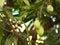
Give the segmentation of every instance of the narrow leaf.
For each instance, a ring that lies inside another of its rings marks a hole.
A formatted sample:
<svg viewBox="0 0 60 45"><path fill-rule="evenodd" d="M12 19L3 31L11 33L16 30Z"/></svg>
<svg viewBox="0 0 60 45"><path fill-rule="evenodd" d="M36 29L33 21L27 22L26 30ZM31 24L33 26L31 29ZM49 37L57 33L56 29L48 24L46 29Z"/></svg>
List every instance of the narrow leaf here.
<svg viewBox="0 0 60 45"><path fill-rule="evenodd" d="M23 0L26 5L30 6L30 4L28 0Z"/></svg>

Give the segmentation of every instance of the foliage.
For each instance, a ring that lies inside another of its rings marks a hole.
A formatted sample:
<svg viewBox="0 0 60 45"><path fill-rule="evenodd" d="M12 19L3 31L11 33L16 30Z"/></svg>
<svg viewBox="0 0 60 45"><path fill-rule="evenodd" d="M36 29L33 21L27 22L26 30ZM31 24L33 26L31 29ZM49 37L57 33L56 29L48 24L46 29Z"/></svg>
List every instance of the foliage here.
<svg viewBox="0 0 60 45"><path fill-rule="evenodd" d="M60 43L60 6L59 8L60 4L60 1L58 0L0 0L0 45L59 45ZM36 20L37 18L37 22Z"/></svg>

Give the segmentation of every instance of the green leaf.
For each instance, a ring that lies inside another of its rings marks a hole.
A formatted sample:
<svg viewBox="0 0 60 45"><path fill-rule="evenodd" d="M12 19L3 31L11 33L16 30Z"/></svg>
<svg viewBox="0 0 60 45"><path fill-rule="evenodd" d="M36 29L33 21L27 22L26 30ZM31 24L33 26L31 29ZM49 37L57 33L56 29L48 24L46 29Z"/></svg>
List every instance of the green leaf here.
<svg viewBox="0 0 60 45"><path fill-rule="evenodd" d="M43 0L36 0L35 3L38 3Z"/></svg>
<svg viewBox="0 0 60 45"><path fill-rule="evenodd" d="M60 4L60 0L55 0L58 1Z"/></svg>
<svg viewBox="0 0 60 45"><path fill-rule="evenodd" d="M19 17L22 18L26 17L28 13L29 12L23 11L22 11Z"/></svg>
<svg viewBox="0 0 60 45"><path fill-rule="evenodd" d="M30 4L28 0L23 0L25 4L29 6L30 8Z"/></svg>
<svg viewBox="0 0 60 45"><path fill-rule="evenodd" d="M5 43L5 45L17 45L18 38L14 35L9 35L6 40Z"/></svg>
<svg viewBox="0 0 60 45"><path fill-rule="evenodd" d="M5 1L6 0L0 0L0 8L2 8Z"/></svg>
<svg viewBox="0 0 60 45"><path fill-rule="evenodd" d="M22 6L23 11L24 10L28 10L31 9L29 6L25 5L26 6Z"/></svg>
<svg viewBox="0 0 60 45"><path fill-rule="evenodd" d="M10 12L8 7L4 7L4 9L3 9L5 12L8 18L14 19L14 18L11 12Z"/></svg>
<svg viewBox="0 0 60 45"><path fill-rule="evenodd" d="M0 43L1 45L1 41L3 37L3 30L0 29Z"/></svg>

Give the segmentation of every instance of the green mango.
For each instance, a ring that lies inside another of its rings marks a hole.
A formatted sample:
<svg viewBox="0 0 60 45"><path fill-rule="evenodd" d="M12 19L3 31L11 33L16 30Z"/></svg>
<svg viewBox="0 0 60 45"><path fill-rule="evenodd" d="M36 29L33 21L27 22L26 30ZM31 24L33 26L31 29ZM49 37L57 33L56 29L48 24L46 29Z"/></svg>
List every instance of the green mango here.
<svg viewBox="0 0 60 45"><path fill-rule="evenodd" d="M44 29L42 25L40 25L40 28L36 30L39 35L42 36L44 33Z"/></svg>
<svg viewBox="0 0 60 45"><path fill-rule="evenodd" d="M47 5L47 12L53 12L54 10L53 6L51 5Z"/></svg>
<svg viewBox="0 0 60 45"><path fill-rule="evenodd" d="M41 28L40 27L40 23L38 19L37 18L34 22L34 27L37 29Z"/></svg>

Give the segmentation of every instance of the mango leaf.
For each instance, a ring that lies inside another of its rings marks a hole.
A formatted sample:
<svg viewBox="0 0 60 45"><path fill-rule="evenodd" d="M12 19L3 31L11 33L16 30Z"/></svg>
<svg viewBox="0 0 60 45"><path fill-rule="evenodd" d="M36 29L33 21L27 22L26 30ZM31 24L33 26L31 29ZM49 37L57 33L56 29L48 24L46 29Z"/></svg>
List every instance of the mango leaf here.
<svg viewBox="0 0 60 45"><path fill-rule="evenodd" d="M26 5L24 6L22 6L22 10L30 10L32 8Z"/></svg>
<svg viewBox="0 0 60 45"><path fill-rule="evenodd" d="M58 1L60 4L60 0L55 0Z"/></svg>
<svg viewBox="0 0 60 45"><path fill-rule="evenodd" d="M28 0L23 0L25 4L29 6L30 8L30 4Z"/></svg>
<svg viewBox="0 0 60 45"><path fill-rule="evenodd" d="M36 0L35 3L38 3L42 1L43 0Z"/></svg>
<svg viewBox="0 0 60 45"><path fill-rule="evenodd" d="M28 14L28 12L22 11L19 17L21 18L21 19L26 17Z"/></svg>
<svg viewBox="0 0 60 45"><path fill-rule="evenodd" d="M18 45L18 39L14 34L13 39L13 41L14 45Z"/></svg>
<svg viewBox="0 0 60 45"><path fill-rule="evenodd" d="M0 8L2 8L4 4L5 0L0 0Z"/></svg>
<svg viewBox="0 0 60 45"><path fill-rule="evenodd" d="M8 18L14 19L14 18L11 12L10 12L8 7L4 7L3 9L5 12Z"/></svg>
<svg viewBox="0 0 60 45"><path fill-rule="evenodd" d="M1 41L3 37L3 30L0 29L0 45L1 45Z"/></svg>
<svg viewBox="0 0 60 45"><path fill-rule="evenodd" d="M5 45L17 45L18 38L14 35L9 35L6 40L5 43Z"/></svg>

